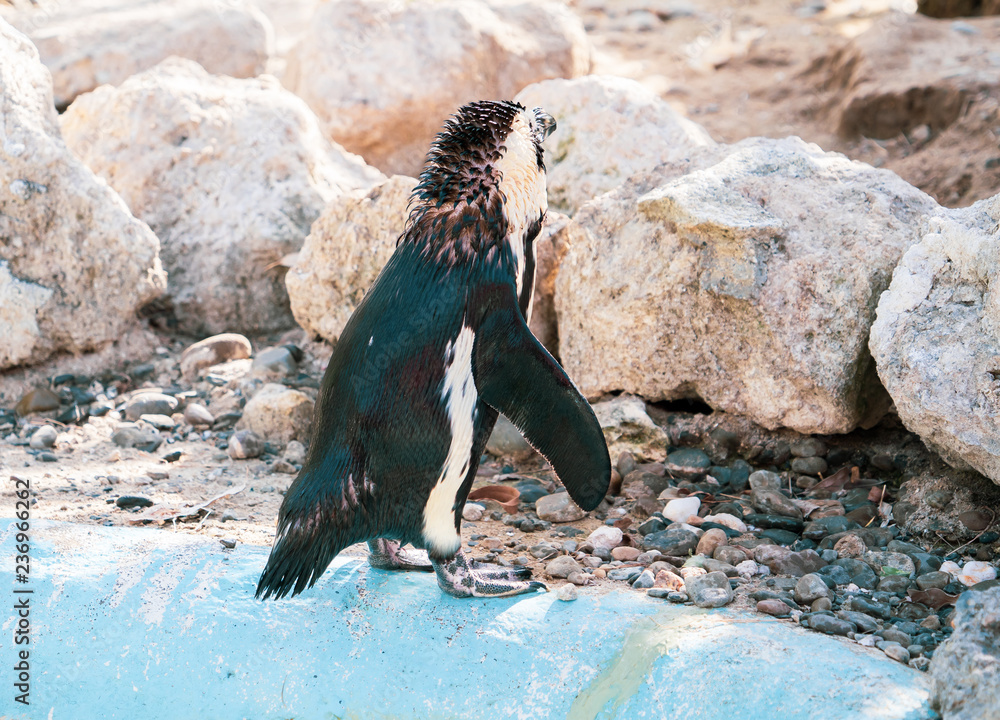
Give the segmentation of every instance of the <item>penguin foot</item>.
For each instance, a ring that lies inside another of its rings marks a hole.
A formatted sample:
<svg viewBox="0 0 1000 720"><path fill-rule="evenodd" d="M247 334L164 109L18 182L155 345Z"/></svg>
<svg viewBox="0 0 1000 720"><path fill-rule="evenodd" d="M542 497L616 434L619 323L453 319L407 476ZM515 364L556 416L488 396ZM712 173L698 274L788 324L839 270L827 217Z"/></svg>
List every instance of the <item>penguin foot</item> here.
<svg viewBox="0 0 1000 720"><path fill-rule="evenodd" d="M370 552L368 560L371 566L378 569L387 570L419 571L430 572L434 569L423 550L407 551L402 550L400 542L383 538L378 538L368 541Z"/></svg>
<svg viewBox="0 0 1000 720"><path fill-rule="evenodd" d="M522 567L512 568L471 561L460 551L449 561L445 562L431 559L439 586L447 593L456 597L504 597L543 590L547 592L547 588L542 582L522 580L526 575L530 578L530 570Z"/></svg>

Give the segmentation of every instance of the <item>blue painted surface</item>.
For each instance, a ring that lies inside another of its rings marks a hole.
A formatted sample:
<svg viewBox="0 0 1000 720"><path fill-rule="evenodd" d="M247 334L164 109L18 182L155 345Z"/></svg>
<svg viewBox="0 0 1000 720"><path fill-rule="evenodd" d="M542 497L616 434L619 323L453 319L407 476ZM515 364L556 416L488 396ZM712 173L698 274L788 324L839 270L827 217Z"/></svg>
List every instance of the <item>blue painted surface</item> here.
<svg viewBox="0 0 1000 720"><path fill-rule="evenodd" d="M0 715L19 719L158 718L240 719L337 718L684 718L694 720L841 720L852 717L881 720L921 720L935 716L927 707L927 678L871 651L756 615L670 606L632 591L583 592L577 602L561 603L551 593L500 600L457 600L441 594L431 574L377 572L357 558L339 558L315 588L289 601L260 603L252 595L268 549L244 546L228 552L214 542L168 530L107 528L34 521L32 539L32 705L28 712L14 703L9 681L1 683ZM13 619L9 612L3 616L0 667L11 667ZM13 558L13 535L1 520L4 563Z"/></svg>

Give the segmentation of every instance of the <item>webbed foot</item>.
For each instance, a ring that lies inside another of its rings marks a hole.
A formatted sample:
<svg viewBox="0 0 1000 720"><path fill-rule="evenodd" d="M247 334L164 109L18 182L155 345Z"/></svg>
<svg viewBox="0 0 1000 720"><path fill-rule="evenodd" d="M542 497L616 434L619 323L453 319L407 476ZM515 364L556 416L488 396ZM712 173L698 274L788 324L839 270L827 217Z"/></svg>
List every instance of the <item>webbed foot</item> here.
<svg viewBox="0 0 1000 720"><path fill-rule="evenodd" d="M542 583L535 581L526 581L522 578L530 575L530 570L523 567L509 568L501 566L471 561L459 550L455 557L446 562L431 560L440 587L447 593L456 597L504 597L543 590L547 592L547 587Z"/></svg>
<svg viewBox="0 0 1000 720"><path fill-rule="evenodd" d="M370 565L375 568L385 570L422 571L430 573L434 569L424 552L419 550L402 550L400 542L383 538L378 538L368 541L370 552L368 559Z"/></svg>

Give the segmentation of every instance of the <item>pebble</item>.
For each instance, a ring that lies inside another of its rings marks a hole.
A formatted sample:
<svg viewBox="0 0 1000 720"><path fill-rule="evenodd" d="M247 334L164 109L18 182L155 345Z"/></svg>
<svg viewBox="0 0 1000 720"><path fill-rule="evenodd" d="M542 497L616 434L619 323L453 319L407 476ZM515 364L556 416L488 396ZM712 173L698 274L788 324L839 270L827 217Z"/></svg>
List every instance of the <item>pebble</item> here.
<svg viewBox="0 0 1000 720"><path fill-rule="evenodd" d="M783 485L781 476L776 473L765 470L760 470L750 473L748 480L751 490L768 489L779 490Z"/></svg>
<svg viewBox="0 0 1000 720"><path fill-rule="evenodd" d="M689 517L693 515L697 515L701 502L699 498L695 496L688 496L688 497L671 500L667 503L663 510L663 516L669 520L676 522L686 522Z"/></svg>
<svg viewBox="0 0 1000 720"><path fill-rule="evenodd" d="M808 621L808 627L827 634L845 636L850 632L855 632L856 628L853 624L845 620L826 614L818 614L809 616Z"/></svg>
<svg viewBox="0 0 1000 720"><path fill-rule="evenodd" d="M794 518L801 521L803 516L801 511L792 500L786 497L776 490L764 488L752 490L750 499L753 507L763 514L775 514Z"/></svg>
<svg viewBox="0 0 1000 720"><path fill-rule="evenodd" d="M264 451L266 445L265 440L251 430L239 430L230 437L227 450L229 455L232 459L249 459L259 457Z"/></svg>
<svg viewBox="0 0 1000 720"><path fill-rule="evenodd" d="M635 561L641 553L639 549L629 546L620 546L612 549L611 554L614 559L628 562Z"/></svg>
<svg viewBox="0 0 1000 720"><path fill-rule="evenodd" d="M853 533L848 533L839 539L835 544L833 549L837 553L839 557L852 558L861 558L867 551L867 547L862 539L857 535Z"/></svg>
<svg viewBox="0 0 1000 720"><path fill-rule="evenodd" d="M251 377L275 381L294 376L298 374L298 363L291 349L284 346L265 348L254 356L250 369Z"/></svg>
<svg viewBox="0 0 1000 720"><path fill-rule="evenodd" d="M674 591L680 591L684 589L684 579L675 573L665 569L661 569L656 574L654 578L654 587L659 588L665 588Z"/></svg>
<svg viewBox="0 0 1000 720"><path fill-rule="evenodd" d="M714 572L685 578L685 590L696 606L704 608L712 608L721 607L731 602L734 596L728 578L722 572Z"/></svg>
<svg viewBox="0 0 1000 720"><path fill-rule="evenodd" d="M957 577L958 581L967 587L970 587L978 583L995 579L997 576L997 571L995 567L987 562L979 561L968 561L962 568Z"/></svg>
<svg viewBox="0 0 1000 720"><path fill-rule="evenodd" d="M636 567L627 567L608 570L607 577L611 580L631 582L639 576L643 571L642 567L634 566Z"/></svg>
<svg viewBox="0 0 1000 720"><path fill-rule="evenodd" d="M221 538L220 542L224 548L231 549L235 548L237 544L237 539L228 537L226 538Z"/></svg>
<svg viewBox="0 0 1000 720"><path fill-rule="evenodd" d="M603 526L594 530L588 537L586 541L595 548L602 548L610 551L621 544L623 540L623 533L621 529L610 526Z"/></svg>
<svg viewBox="0 0 1000 720"><path fill-rule="evenodd" d="M785 617L789 615L792 609L786 603L781 600L775 599L766 599L758 602L756 606L757 611L776 617Z"/></svg>
<svg viewBox="0 0 1000 720"><path fill-rule="evenodd" d="M535 504L536 513L540 519L549 522L561 523L578 521L586 516L585 512L577 505L572 500L567 492L560 492L538 498Z"/></svg>
<svg viewBox="0 0 1000 720"><path fill-rule="evenodd" d="M148 452L154 452L162 444L163 438L156 429L145 425L140 426L133 423L120 423L112 434L111 440L115 445L125 448L136 448Z"/></svg>
<svg viewBox="0 0 1000 720"><path fill-rule="evenodd" d="M141 508L149 507L153 505L153 501L148 498L140 496L119 496L115 502L116 506L122 509Z"/></svg>
<svg viewBox="0 0 1000 720"><path fill-rule="evenodd" d="M475 503L467 502L463 508L463 519L470 521L477 521L481 520L485 512L484 506Z"/></svg>
<svg viewBox="0 0 1000 720"><path fill-rule="evenodd" d="M555 558L545 565L545 571L548 576L554 578L564 578L569 577L570 573L582 570L581 565L574 559L566 554Z"/></svg>
<svg viewBox="0 0 1000 720"><path fill-rule="evenodd" d="M699 538L695 533L689 530L678 528L674 528L646 535L643 539L643 549L648 550L656 549L665 555L677 557L685 557L696 549Z"/></svg>
<svg viewBox="0 0 1000 720"><path fill-rule="evenodd" d="M915 571L915 565L912 559L905 554L892 552L868 551L862 556L862 560L870 566L877 573L885 575L892 574L911 576Z"/></svg>
<svg viewBox="0 0 1000 720"><path fill-rule="evenodd" d="M206 427L210 426L215 422L215 418L204 405L197 403L189 403L184 407L183 415L185 422L195 427Z"/></svg>
<svg viewBox="0 0 1000 720"><path fill-rule="evenodd" d="M721 513L708 515L703 518L705 522L713 522L722 525L740 533L747 533L747 527L743 520L727 513Z"/></svg>
<svg viewBox="0 0 1000 720"><path fill-rule="evenodd" d="M578 591L575 585L571 584L565 584L557 588L555 595L558 600L566 602L570 602L576 600L578 597Z"/></svg>
<svg viewBox="0 0 1000 720"><path fill-rule="evenodd" d="M838 618L845 620L854 624L861 633L875 633L879 628L878 622L870 616L864 613L848 610L840 610L835 613Z"/></svg>
<svg viewBox="0 0 1000 720"><path fill-rule="evenodd" d="M173 430L177 424L170 416L158 414L151 414L147 413L140 416L138 419L160 430Z"/></svg>
<svg viewBox="0 0 1000 720"><path fill-rule="evenodd" d="M529 548L529 553L537 559L544 559L555 555L559 552L558 548L549 543L543 542Z"/></svg>
<svg viewBox="0 0 1000 720"><path fill-rule="evenodd" d="M177 408L178 402L176 398L159 392L141 392L132 396L125 406L125 416L127 420L136 421L143 415L164 415L169 417Z"/></svg>
<svg viewBox="0 0 1000 720"><path fill-rule="evenodd" d="M737 564L735 568L738 574L742 577L748 578L760 573L760 567L754 560L747 560Z"/></svg>
<svg viewBox="0 0 1000 720"><path fill-rule="evenodd" d="M818 457L827 455L827 448L824 442L816 438L809 437L791 443L789 447L791 455L797 458L807 458Z"/></svg>
<svg viewBox="0 0 1000 720"><path fill-rule="evenodd" d="M505 417L505 416L500 415L487 442L486 451L497 457L508 457L516 459L525 459L535 454L534 450L515 426Z"/></svg>
<svg viewBox="0 0 1000 720"><path fill-rule="evenodd" d="M742 549L726 545L723 545L716 548L712 555L714 559L727 563L734 566L738 565L748 559L746 552Z"/></svg>
<svg viewBox="0 0 1000 720"><path fill-rule="evenodd" d="M632 585L633 588L638 589L646 589L654 587L655 582L655 578L653 574L650 570L646 569L636 578Z"/></svg>
<svg viewBox="0 0 1000 720"><path fill-rule="evenodd" d="M696 549L696 554L714 557L715 552L719 547L727 545L728 541L727 535L723 530L717 529L707 529L699 540Z"/></svg>
<svg viewBox="0 0 1000 720"><path fill-rule="evenodd" d="M668 454L664 464L665 468L671 475L684 479L700 478L705 475L711 465L711 460L703 451L693 448L684 448Z"/></svg>
<svg viewBox="0 0 1000 720"><path fill-rule="evenodd" d="M283 459L279 459L271 465L271 473L294 474L298 471L295 466Z"/></svg>
<svg viewBox="0 0 1000 720"><path fill-rule="evenodd" d="M949 560L942 563L939 569L940 572L948 573L953 579L957 578L960 573L961 575L962 567L953 561Z"/></svg>
<svg viewBox="0 0 1000 720"><path fill-rule="evenodd" d="M180 369L183 376L189 380L194 379L202 369L233 360L247 359L251 356L252 348L249 340L242 335L234 333L224 333L206 338L186 348L180 359Z"/></svg>
<svg viewBox="0 0 1000 720"><path fill-rule="evenodd" d="M834 562L833 565L843 568L849 577L849 581L865 589L873 589L877 586L878 579L875 573L869 565L860 560L848 558L843 558Z"/></svg>
<svg viewBox="0 0 1000 720"><path fill-rule="evenodd" d="M43 425L33 432L30 437L29 446L34 449L42 449L54 447L57 437L57 431L51 425Z"/></svg>
<svg viewBox="0 0 1000 720"><path fill-rule="evenodd" d="M803 475L821 475L826 474L828 467L826 461L820 457L797 457L792 460L790 465L793 472Z"/></svg>
<svg viewBox="0 0 1000 720"><path fill-rule="evenodd" d="M910 660L910 654L905 647L898 644L889 643L883 648L883 652L892 659L904 664L908 664Z"/></svg>
<svg viewBox="0 0 1000 720"><path fill-rule="evenodd" d="M825 581L820 575L814 573L810 573L801 577L796 584L793 596L796 602L800 604L810 604L814 601L820 598L828 598L831 593Z"/></svg>

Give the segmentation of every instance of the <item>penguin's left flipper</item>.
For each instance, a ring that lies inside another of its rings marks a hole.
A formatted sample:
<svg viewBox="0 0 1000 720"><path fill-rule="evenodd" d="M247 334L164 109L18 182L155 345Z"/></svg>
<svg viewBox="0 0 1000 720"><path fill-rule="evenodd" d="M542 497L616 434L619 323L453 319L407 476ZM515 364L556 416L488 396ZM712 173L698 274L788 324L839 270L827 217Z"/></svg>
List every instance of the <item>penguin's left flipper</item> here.
<svg viewBox="0 0 1000 720"><path fill-rule="evenodd" d="M573 500L585 511L593 510L606 495L610 484L611 470L608 448L599 423L591 407L556 361L531 333L513 298L500 295L481 322L475 338L473 372L480 398L509 419L533 447L548 460Z"/></svg>
<svg viewBox="0 0 1000 720"><path fill-rule="evenodd" d="M403 550L400 542L384 538L378 538L368 541L370 553L368 559L370 565L375 568L385 570L419 571L432 572L433 568L425 552L418 550L411 551Z"/></svg>
<svg viewBox="0 0 1000 720"><path fill-rule="evenodd" d="M461 550L450 560L446 561L431 559L436 574L439 587L450 595L461 598L476 597L486 598L511 596L543 590L547 592L547 587L541 582L522 580L524 568L511 568L470 561Z"/></svg>

